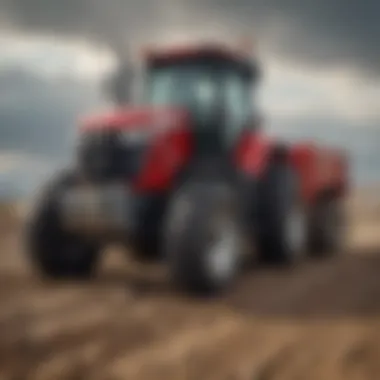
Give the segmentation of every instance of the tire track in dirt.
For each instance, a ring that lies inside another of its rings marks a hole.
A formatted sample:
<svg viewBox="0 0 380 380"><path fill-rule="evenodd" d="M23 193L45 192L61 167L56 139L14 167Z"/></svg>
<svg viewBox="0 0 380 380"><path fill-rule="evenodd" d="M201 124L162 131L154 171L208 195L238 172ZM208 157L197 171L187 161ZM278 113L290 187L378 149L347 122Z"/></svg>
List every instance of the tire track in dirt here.
<svg viewBox="0 0 380 380"><path fill-rule="evenodd" d="M242 284L229 296L226 302L242 312L267 316L302 318L325 318L349 315L361 315L377 313L380 315L380 288L379 284L380 262L380 251L376 249L369 251L360 251L348 253L332 259L318 260L312 260L291 270L263 270L256 274L249 274L242 280Z"/></svg>
<svg viewBox="0 0 380 380"><path fill-rule="evenodd" d="M29 344L29 352L38 352L27 359L25 348L11 350L8 344L7 372L17 369L26 372L32 370L35 379L68 379L73 368L86 374L97 375L100 380L111 374L116 378L127 378L127 374L135 373L135 379L150 379L153 373L162 374L163 378L183 378L183 370L192 378L222 379L227 374L237 374L267 380L282 378L287 379L300 378L311 369L318 374L318 363L323 362L323 373L331 372L340 363L341 369L350 368L345 357L358 357L345 347L360 346L364 352L375 348L367 340L361 341L361 337L369 334L376 325L368 317L368 329L349 324L344 328L338 325L333 326L335 341L330 341L332 336L331 323L326 322L326 331L316 322L298 323L293 316L303 317L301 311L311 296L318 308L329 307L341 297L344 306L369 304L367 297L379 292L379 282L374 281L377 266L370 260L358 263L349 258L339 261L306 264L289 272L265 269L242 280L230 294L222 299L205 302L183 299L171 293L153 291L134 297L128 289L119 290L116 286L100 291L98 282L61 288L44 290L39 286L26 289L30 296L39 300L30 313L35 317L26 324L34 325ZM352 371L360 374L368 371L362 361L355 360L360 364L351 365ZM341 283L346 284L354 280L351 290L358 289L348 298ZM58 293L64 303L54 302L54 290ZM24 362L24 369L17 360L22 357ZM328 292L334 285L336 290ZM290 319L294 322L282 322ZM320 293L323 297L315 298Z"/></svg>
<svg viewBox="0 0 380 380"><path fill-rule="evenodd" d="M123 262L116 262L102 270L97 278L87 283L67 284L41 283L28 272L18 250L13 246L11 261L4 264L12 246L11 242L7 242L10 248L0 253L0 378L12 375L24 380L120 380L124 379L149 380L161 379L254 380L363 380L380 378L380 253L377 246L368 251L353 248L339 257L323 260L311 260L297 267L285 269L261 268L245 275L227 295L213 300L188 299L177 294L167 285L165 276L156 276L143 269L136 272Z"/></svg>

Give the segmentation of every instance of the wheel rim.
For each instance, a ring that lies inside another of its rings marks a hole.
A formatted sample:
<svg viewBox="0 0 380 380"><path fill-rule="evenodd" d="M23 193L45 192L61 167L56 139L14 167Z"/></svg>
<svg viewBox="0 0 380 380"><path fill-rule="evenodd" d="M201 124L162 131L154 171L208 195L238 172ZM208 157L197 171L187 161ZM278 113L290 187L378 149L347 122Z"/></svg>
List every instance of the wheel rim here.
<svg viewBox="0 0 380 380"><path fill-rule="evenodd" d="M219 227L218 227L213 240L210 244L206 253L205 254L206 267L207 273L211 275L214 281L218 283L222 283L228 281L234 274L238 264L238 239L235 226L230 221L224 221L219 223Z"/></svg>

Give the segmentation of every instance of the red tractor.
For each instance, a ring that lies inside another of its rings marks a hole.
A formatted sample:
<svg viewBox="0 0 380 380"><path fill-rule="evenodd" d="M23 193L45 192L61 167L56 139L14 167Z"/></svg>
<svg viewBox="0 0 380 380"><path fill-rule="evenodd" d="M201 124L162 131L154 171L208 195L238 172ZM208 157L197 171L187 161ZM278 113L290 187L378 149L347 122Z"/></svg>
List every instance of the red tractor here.
<svg viewBox="0 0 380 380"><path fill-rule="evenodd" d="M311 144L288 145L278 141L272 141L263 135L259 118L252 106L252 94L260 79L259 67L246 53L214 45L199 46L152 51L146 54L144 76L139 104L119 106L109 112L88 118L81 124L75 165L52 179L30 217L27 239L29 257L42 274L56 278L88 277L96 267L101 250L110 242L127 243L139 259L166 260L171 277L177 285L188 291L215 292L226 288L239 273L243 265L259 260L291 265L308 256L323 256L337 252L342 241L344 220L342 202L347 190L347 164L345 156L338 151L319 148Z"/></svg>

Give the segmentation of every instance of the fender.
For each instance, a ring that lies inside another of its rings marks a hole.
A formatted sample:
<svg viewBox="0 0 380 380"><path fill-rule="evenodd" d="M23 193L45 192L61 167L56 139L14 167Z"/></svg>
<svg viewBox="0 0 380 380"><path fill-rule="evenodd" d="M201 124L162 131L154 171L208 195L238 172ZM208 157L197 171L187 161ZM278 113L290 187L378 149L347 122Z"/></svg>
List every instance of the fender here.
<svg viewBox="0 0 380 380"><path fill-rule="evenodd" d="M137 192L164 192L170 189L178 173L187 163L190 159L193 149L194 142L190 130L184 126L171 129L160 135L155 139L148 149L143 166L139 175L133 186Z"/></svg>
<svg viewBox="0 0 380 380"><path fill-rule="evenodd" d="M345 197L348 188L347 169L348 169L347 160L343 153L335 149L328 149L319 147L312 144L301 143L303 144L297 144L289 148L289 157L292 164L298 172L301 179L301 188L305 201L309 203L315 202L321 197L326 195L334 197Z"/></svg>
<svg viewBox="0 0 380 380"><path fill-rule="evenodd" d="M259 163L259 157L263 156L263 150L266 156L262 158L261 165L256 167L256 173L261 174L265 173L266 168L276 162L287 162L294 168L297 173L300 183L301 196L306 204L311 204L318 200L318 198L326 194L336 197L340 197L345 195L347 188L347 177L346 179L347 168L346 161L344 157L334 150L330 150L322 149L311 144L303 143L292 145L292 146L278 142L273 141L268 144L265 149L261 148L256 158Z"/></svg>
<svg viewBox="0 0 380 380"><path fill-rule="evenodd" d="M256 154L256 163L260 161L261 165L256 165L256 177L264 175L269 166L282 163L286 163L293 167L296 172L299 179L300 189L302 198L306 204L312 203L320 190L320 186L316 173L316 153L313 146L311 146L304 144L298 144L291 146L279 141L273 141L267 142L264 149L260 143L260 140L256 140L256 150L258 146L260 148ZM253 143L250 148L253 149L254 145Z"/></svg>
<svg viewBox="0 0 380 380"><path fill-rule="evenodd" d="M264 173L269 163L269 158L274 147L270 139L258 131L253 132L251 131L245 131L242 135L235 151L235 161L239 170L249 177L258 178Z"/></svg>

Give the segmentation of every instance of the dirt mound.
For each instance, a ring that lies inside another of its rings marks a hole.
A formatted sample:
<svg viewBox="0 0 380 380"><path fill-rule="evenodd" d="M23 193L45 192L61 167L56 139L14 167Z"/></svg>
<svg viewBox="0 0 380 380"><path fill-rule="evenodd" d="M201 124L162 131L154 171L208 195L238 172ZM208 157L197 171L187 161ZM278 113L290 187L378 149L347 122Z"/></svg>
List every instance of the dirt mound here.
<svg viewBox="0 0 380 380"><path fill-rule="evenodd" d="M0 232L7 232L17 227L20 223L22 219L21 216L21 207L19 203L15 202L0 202Z"/></svg>
<svg viewBox="0 0 380 380"><path fill-rule="evenodd" d="M158 266L142 266L129 262L118 249L110 249L98 278L86 283L41 283L29 270L22 255L18 229L8 233L1 239L0 264L0 379L69 380L180 379L304 380L339 380L380 379L380 236L370 238L363 233L369 229L380 231L380 219L355 216L352 223L347 250L333 259L309 261L290 269L261 268L246 274L228 294L218 299L208 300L187 299L175 293L166 280L164 270Z"/></svg>

